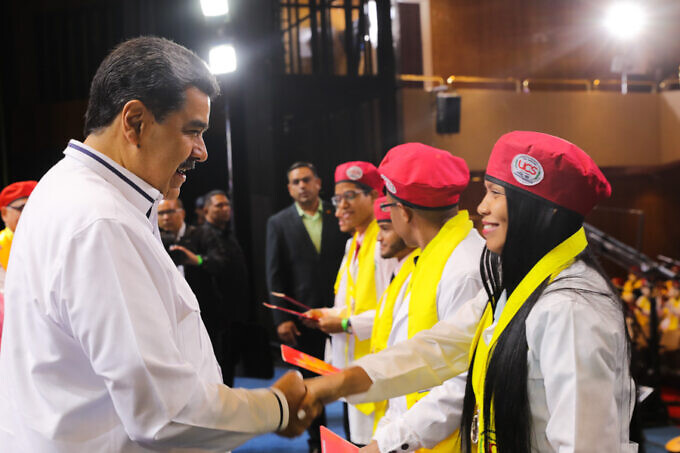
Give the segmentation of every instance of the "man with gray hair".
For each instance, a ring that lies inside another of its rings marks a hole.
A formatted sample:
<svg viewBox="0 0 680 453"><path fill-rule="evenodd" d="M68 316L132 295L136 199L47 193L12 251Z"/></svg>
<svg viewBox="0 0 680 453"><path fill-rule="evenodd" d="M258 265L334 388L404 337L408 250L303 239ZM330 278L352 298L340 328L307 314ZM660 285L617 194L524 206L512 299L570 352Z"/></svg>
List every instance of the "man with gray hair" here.
<svg viewBox="0 0 680 453"><path fill-rule="evenodd" d="M61 160L44 175L23 211L21 228L16 232L6 284L6 314L0 365L0 446L7 452L118 452L228 450L261 433L277 431L286 436L301 433L307 420L298 420L298 406L306 390L299 374L288 373L268 389L231 389L223 384L208 334L201 320L198 301L161 244L156 213L161 200L177 198L186 172L208 157L202 136L208 126L211 98L218 94L220 88L204 62L188 49L162 38L142 37L121 43L101 64L92 82L83 143L71 139ZM66 210L53 200L70 200Z"/></svg>

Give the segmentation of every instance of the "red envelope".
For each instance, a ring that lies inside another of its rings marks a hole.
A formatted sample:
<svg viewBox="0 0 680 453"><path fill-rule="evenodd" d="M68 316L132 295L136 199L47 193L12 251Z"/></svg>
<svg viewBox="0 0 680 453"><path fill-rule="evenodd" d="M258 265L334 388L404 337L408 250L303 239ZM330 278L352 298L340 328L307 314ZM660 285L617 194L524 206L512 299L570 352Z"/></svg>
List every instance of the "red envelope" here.
<svg viewBox="0 0 680 453"><path fill-rule="evenodd" d="M322 453L355 453L359 451L359 448L336 434L324 426L320 426L320 432Z"/></svg>
<svg viewBox="0 0 680 453"><path fill-rule="evenodd" d="M292 364L321 375L327 375L336 373L340 371L339 369L319 359L283 344L281 346L281 352L283 360L288 363Z"/></svg>
<svg viewBox="0 0 680 453"><path fill-rule="evenodd" d="M261 303L266 307L272 309L279 310L296 316L307 319L313 320L317 318L315 318L304 313L297 312L286 308L275 305L269 304L265 302Z"/></svg>

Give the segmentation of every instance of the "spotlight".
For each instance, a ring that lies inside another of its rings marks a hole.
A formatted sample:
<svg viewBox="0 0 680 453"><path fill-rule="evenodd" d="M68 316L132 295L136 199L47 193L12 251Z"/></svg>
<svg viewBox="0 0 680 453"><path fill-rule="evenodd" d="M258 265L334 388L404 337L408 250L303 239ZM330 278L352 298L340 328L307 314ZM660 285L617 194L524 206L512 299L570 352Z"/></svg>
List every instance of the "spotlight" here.
<svg viewBox="0 0 680 453"><path fill-rule="evenodd" d="M201 7L204 15L210 17L216 16L220 16L228 14L229 10L228 0L200 0Z"/></svg>
<svg viewBox="0 0 680 453"><path fill-rule="evenodd" d="M236 53L234 47L228 44L213 47L209 52L209 66L213 74L223 74L233 72L237 69L237 62Z"/></svg>
<svg viewBox="0 0 680 453"><path fill-rule="evenodd" d="M645 24L645 13L640 4L632 2L622 2L611 5L606 15L604 23L606 28L616 37L623 40L628 40L633 38L639 34Z"/></svg>

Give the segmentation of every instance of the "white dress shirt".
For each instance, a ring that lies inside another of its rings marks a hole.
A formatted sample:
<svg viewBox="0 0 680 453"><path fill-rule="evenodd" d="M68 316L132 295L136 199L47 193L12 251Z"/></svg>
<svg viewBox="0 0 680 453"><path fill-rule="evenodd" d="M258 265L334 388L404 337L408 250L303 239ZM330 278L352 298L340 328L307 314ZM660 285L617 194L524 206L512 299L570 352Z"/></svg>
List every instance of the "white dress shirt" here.
<svg viewBox="0 0 680 453"><path fill-rule="evenodd" d="M390 398L386 414L380 421L373 438L377 441L381 452L386 453L394 450L405 451L413 451L423 447L432 448L451 434L450 427L460 425L461 407L457 404L458 398L463 398L467 376L467 372L448 380L424 397L408 410L405 396ZM437 314L440 320L450 318L466 303L482 290L482 283L479 271L479 264L485 240L473 228L452 252L444 267L436 292ZM388 347L408 339L408 318L410 294L399 304L395 304L395 313L393 319L393 325L388 342Z"/></svg>
<svg viewBox="0 0 680 453"><path fill-rule="evenodd" d="M629 441L629 424L634 404L634 387L629 372L625 327L621 310L612 299L587 291L607 291L606 282L596 271L579 261L563 271L539 299L526 320L526 335L528 346L528 391L534 452L584 453L597 451L632 453L637 451L637 445ZM361 366L374 382L368 392L347 399L353 402L375 401L437 385L467 369L469 347L487 299L481 295L464 305L454 317L441 321L431 329L418 334L411 339L379 353L359 359L355 364ZM484 341L489 341L496 326L495 322L483 332ZM450 426L451 432L458 427Z"/></svg>
<svg viewBox="0 0 680 453"><path fill-rule="evenodd" d="M331 338L326 359L330 359L330 363L339 368L346 368L354 359L354 347L356 339L365 340L370 339L375 314L375 310L368 311L349 317L352 328L352 334L344 333L331 334ZM365 415L353 406L349 404L348 413L351 441L358 444L366 444L370 442L373 431L373 415ZM380 297L389 284L391 276L397 265L397 258L384 259L380 255L380 246L376 243L375 252L375 282L377 299ZM337 315L345 317L346 311L347 275L343 273L334 301L334 309ZM347 259L351 259L349 271L355 280L358 274L358 258L354 257L348 257L349 250L352 239L347 240L345 255L339 269L344 268Z"/></svg>
<svg viewBox="0 0 680 453"><path fill-rule="evenodd" d="M232 389L222 384L220 371L194 295L160 243L156 215L160 192L101 153L79 142L71 140L63 158L41 179L22 213L22 227L15 235L6 286L6 318L0 362L0 446L7 452L119 452L228 450L261 433L269 432L287 424L288 408L282 393L268 389L249 390Z"/></svg>

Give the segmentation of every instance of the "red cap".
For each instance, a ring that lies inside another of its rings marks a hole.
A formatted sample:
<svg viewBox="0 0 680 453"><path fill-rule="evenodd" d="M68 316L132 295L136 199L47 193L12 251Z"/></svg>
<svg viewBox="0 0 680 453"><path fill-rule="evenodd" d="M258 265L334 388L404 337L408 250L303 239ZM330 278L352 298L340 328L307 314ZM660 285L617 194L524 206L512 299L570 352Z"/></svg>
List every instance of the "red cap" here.
<svg viewBox="0 0 680 453"><path fill-rule="evenodd" d="M562 207L572 210L584 216L588 214L597 203L611 195L611 186L593 160L582 150L575 145L563 139L543 133L524 131L516 131L503 135L494 146L486 171L486 175L536 195Z"/></svg>
<svg viewBox="0 0 680 453"><path fill-rule="evenodd" d="M31 193L37 184L37 181L22 181L13 183L5 187L0 193L0 207L5 207L14 201L20 198L28 197Z"/></svg>
<svg viewBox="0 0 680 453"><path fill-rule="evenodd" d="M375 166L369 162L359 161L350 161L342 164L336 167L335 174L335 184L343 182L350 182L363 185L367 187L375 190L379 193L382 193L383 183Z"/></svg>
<svg viewBox="0 0 680 453"><path fill-rule="evenodd" d="M470 177L468 167L463 159L454 156L448 152L419 143L408 143L391 148L381 163L378 170L385 182L387 192L395 198L419 208L444 208L452 206L458 203L462 191L467 187Z"/></svg>
<svg viewBox="0 0 680 453"><path fill-rule="evenodd" d="M391 218L389 210L383 211L381 208L381 204L389 203L386 196L382 196L374 201L374 215L377 222L391 222Z"/></svg>

